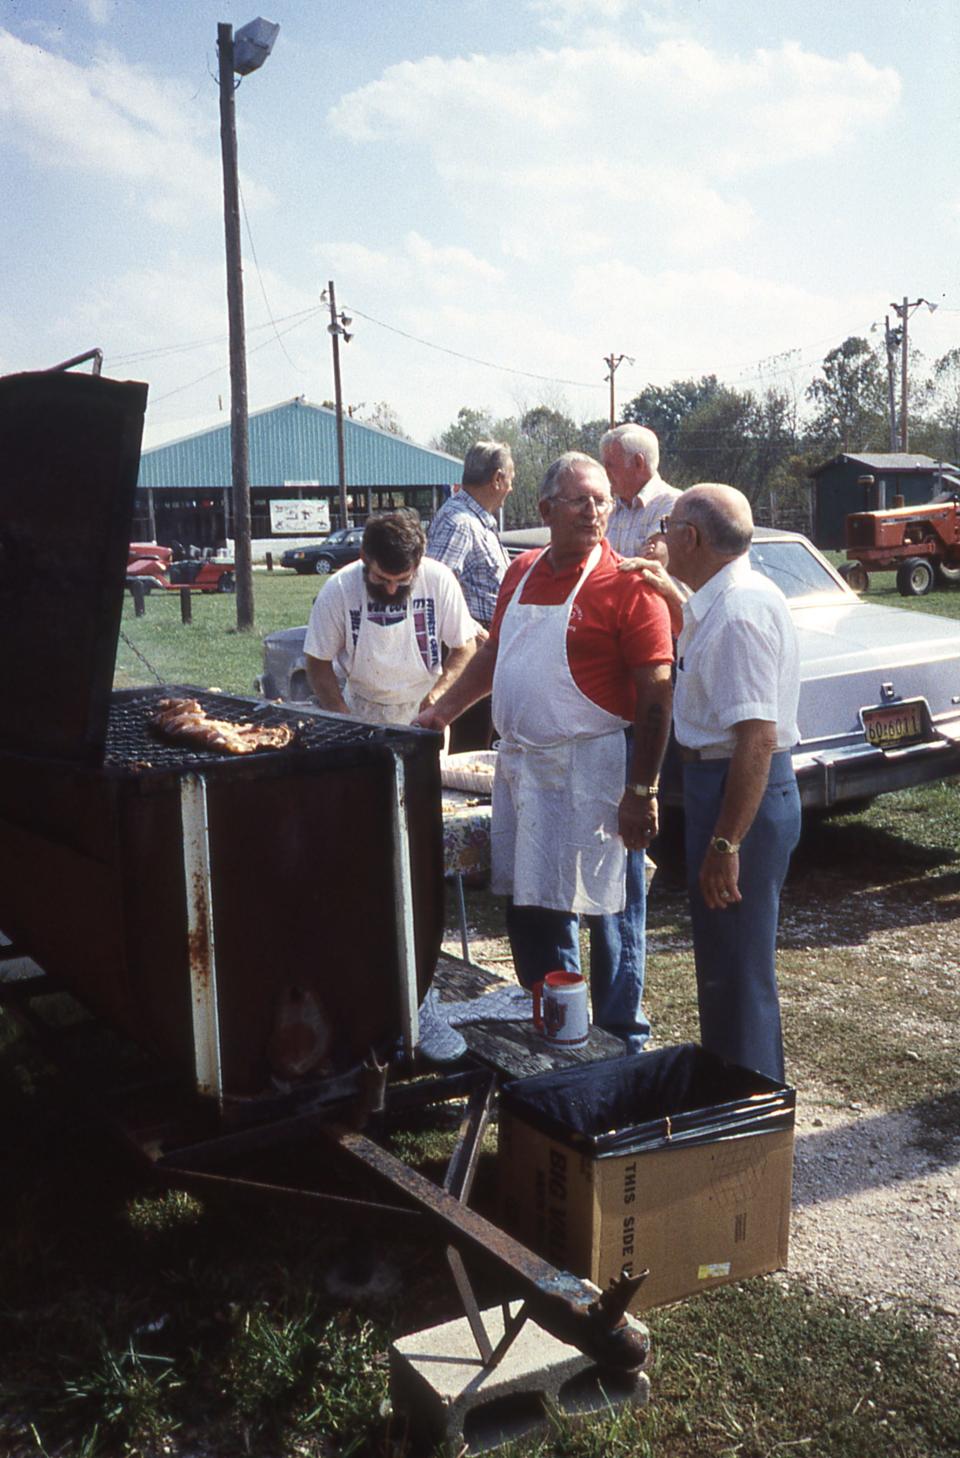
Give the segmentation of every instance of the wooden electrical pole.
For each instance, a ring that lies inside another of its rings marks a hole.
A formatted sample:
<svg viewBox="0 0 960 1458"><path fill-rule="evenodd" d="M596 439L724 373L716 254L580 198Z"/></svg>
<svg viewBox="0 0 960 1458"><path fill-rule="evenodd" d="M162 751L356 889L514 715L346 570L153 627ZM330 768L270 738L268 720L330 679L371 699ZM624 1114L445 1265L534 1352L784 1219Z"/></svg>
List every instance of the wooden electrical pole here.
<svg viewBox="0 0 960 1458"><path fill-rule="evenodd" d="M342 396L339 351L339 341L343 328L337 316L334 284L332 280L328 282L328 300L330 312L330 324L327 328L332 340L336 426L340 527L349 526L345 476L345 459Z"/></svg>
<svg viewBox="0 0 960 1458"><path fill-rule="evenodd" d="M910 309L907 296L903 298L901 317L901 407L900 430L900 448L903 453L907 453L908 447L908 412L907 408L908 394L908 321Z"/></svg>
<svg viewBox="0 0 960 1458"><path fill-rule="evenodd" d="M241 631L250 631L254 623L252 568L247 384L240 234L240 219L234 96L234 46L232 25L219 23L218 31L220 112L223 177L231 400L231 450L235 559L237 627Z"/></svg>
<svg viewBox="0 0 960 1458"><path fill-rule="evenodd" d="M609 421L611 428L616 424L615 393L614 376L619 365L626 359L630 364L635 363L633 359L622 354L616 355L612 353L604 358L604 362L607 366L609 373L605 378L609 381L610 388L609 397Z"/></svg>
<svg viewBox="0 0 960 1458"><path fill-rule="evenodd" d="M932 313L939 306L922 297L911 302L905 295L901 304L891 303L890 307L894 310L900 321L901 373L900 449L905 454L908 450L909 433L908 428L908 322L911 313L923 303Z"/></svg>
<svg viewBox="0 0 960 1458"><path fill-rule="evenodd" d="M897 331L890 329L889 314L885 318L885 342L887 366L888 400L890 447L891 452L895 453L897 449L897 432L894 369L894 352L897 340Z"/></svg>

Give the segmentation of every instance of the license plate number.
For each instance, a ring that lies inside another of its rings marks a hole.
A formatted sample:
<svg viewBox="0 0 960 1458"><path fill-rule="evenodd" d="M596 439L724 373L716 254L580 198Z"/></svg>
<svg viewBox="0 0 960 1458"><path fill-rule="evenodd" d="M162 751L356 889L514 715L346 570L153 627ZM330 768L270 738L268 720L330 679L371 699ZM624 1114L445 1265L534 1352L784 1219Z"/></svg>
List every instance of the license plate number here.
<svg viewBox="0 0 960 1458"><path fill-rule="evenodd" d="M860 710L865 737L868 743L879 749L895 749L929 741L935 738L928 706L925 700L917 699L879 707Z"/></svg>

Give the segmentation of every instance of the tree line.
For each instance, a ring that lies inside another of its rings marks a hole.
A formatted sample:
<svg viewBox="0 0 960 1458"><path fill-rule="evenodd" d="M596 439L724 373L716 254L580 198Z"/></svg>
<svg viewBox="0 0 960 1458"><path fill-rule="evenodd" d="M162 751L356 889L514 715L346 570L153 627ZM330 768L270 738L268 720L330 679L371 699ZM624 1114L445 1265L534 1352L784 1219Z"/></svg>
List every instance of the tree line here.
<svg viewBox="0 0 960 1458"><path fill-rule="evenodd" d="M704 480L722 481L741 488L752 502L757 520L802 527L809 505L808 472L840 452L886 453L891 450L888 365L885 348L853 335L826 354L818 373L800 398L790 389L738 390L709 375L658 385L648 384L621 409L620 422L638 422L655 430L661 443L661 474L672 484L682 487ZM565 450L581 450L595 456L608 419L575 422L561 403L554 402L525 409L512 416L498 417L483 409L463 406L455 419L430 445L461 458L473 442L484 437L510 443L517 469L514 489L505 506L506 526L529 525L537 520L537 489L547 464ZM955 463L960 457L960 348L953 348L927 369L919 352L910 353L909 447L912 452ZM899 372L895 381L895 407L899 410Z"/></svg>

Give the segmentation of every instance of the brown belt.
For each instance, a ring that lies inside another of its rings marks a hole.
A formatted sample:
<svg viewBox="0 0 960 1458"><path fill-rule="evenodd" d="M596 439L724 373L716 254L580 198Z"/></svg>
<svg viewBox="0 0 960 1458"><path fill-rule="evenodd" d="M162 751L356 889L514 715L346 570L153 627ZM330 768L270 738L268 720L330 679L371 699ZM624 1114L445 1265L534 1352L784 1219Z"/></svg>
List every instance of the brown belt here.
<svg viewBox="0 0 960 1458"><path fill-rule="evenodd" d="M676 748L681 762L690 763L721 759L728 759L730 755L709 753L696 748L690 748L677 743Z"/></svg>

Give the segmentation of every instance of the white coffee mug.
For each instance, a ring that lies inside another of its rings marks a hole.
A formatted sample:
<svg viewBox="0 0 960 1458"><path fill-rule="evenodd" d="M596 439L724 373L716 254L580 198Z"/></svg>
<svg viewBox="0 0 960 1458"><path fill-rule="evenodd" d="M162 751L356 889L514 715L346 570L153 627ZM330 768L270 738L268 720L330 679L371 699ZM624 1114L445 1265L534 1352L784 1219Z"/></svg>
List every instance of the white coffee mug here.
<svg viewBox="0 0 960 1458"><path fill-rule="evenodd" d="M549 972L533 989L533 1022L548 1042L558 1047L581 1047L587 1042L589 1034L589 1020L587 986L582 974L562 970Z"/></svg>

